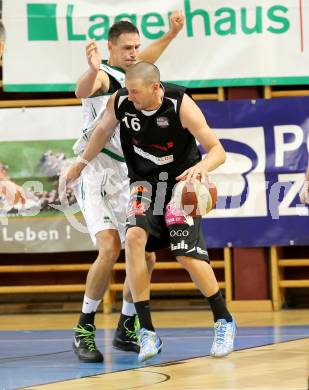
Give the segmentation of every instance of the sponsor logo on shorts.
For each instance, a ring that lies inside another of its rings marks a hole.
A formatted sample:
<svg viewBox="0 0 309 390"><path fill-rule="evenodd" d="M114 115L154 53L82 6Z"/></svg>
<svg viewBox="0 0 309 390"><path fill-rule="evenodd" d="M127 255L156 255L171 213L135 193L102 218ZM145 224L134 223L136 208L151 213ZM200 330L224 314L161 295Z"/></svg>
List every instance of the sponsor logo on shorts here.
<svg viewBox="0 0 309 390"><path fill-rule="evenodd" d="M204 255L208 255L208 254L207 250L205 250L199 247L196 247L197 253L200 254Z"/></svg>
<svg viewBox="0 0 309 390"><path fill-rule="evenodd" d="M176 244L177 245L171 244L171 251L184 249L185 250L189 249L188 248L188 245L186 244L184 240L182 240L182 241Z"/></svg>
<svg viewBox="0 0 309 390"><path fill-rule="evenodd" d="M186 251L186 253L197 252L199 254L204 255L208 255L208 254L207 250L205 250L199 247L195 247L195 246L189 250Z"/></svg>
<svg viewBox="0 0 309 390"><path fill-rule="evenodd" d="M171 230L170 233L170 237L187 237L189 235L189 231L187 230Z"/></svg>
<svg viewBox="0 0 309 390"><path fill-rule="evenodd" d="M169 126L169 121L167 117L161 116L163 117L159 117L156 119L158 127L165 128Z"/></svg>

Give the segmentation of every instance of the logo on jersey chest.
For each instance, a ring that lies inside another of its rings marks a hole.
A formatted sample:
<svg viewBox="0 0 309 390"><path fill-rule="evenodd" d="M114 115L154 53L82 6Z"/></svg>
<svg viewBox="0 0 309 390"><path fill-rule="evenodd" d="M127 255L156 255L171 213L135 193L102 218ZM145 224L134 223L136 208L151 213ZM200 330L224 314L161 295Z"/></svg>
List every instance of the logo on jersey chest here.
<svg viewBox="0 0 309 390"><path fill-rule="evenodd" d="M169 126L169 121L167 117L162 116L157 118L156 119L156 120L158 127L165 128Z"/></svg>

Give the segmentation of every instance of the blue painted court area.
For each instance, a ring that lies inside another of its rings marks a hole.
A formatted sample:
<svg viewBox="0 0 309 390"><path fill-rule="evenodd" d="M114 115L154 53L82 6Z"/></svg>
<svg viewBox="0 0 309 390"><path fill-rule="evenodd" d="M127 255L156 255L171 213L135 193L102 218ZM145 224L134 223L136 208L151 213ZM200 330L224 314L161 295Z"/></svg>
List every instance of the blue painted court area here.
<svg viewBox="0 0 309 390"><path fill-rule="evenodd" d="M113 330L97 331L97 346L102 350L105 359L104 363L91 364L79 363L71 349L73 332L69 330L37 331L0 331L0 390L14 389L72 379L112 372L137 368L142 366L159 364L204 356L208 356L213 337L213 329L207 328L162 328L157 330L164 343L162 353L142 365L137 363L137 354L130 352L122 352L114 349L111 345ZM309 326L284 326L282 327L244 327L238 328L238 332L235 349L238 350L300 339L309 337Z"/></svg>

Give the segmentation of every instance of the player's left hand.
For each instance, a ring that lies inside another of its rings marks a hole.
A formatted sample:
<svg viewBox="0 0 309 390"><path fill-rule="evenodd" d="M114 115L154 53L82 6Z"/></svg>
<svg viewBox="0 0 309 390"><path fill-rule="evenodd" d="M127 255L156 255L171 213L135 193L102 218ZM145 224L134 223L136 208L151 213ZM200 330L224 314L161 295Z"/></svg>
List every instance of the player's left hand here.
<svg viewBox="0 0 309 390"><path fill-rule="evenodd" d="M202 161L187 169L180 175L175 179L178 180L185 180L188 182L194 182L195 179L199 179L202 183L207 184L209 184L209 175L207 167L203 159Z"/></svg>
<svg viewBox="0 0 309 390"><path fill-rule="evenodd" d="M309 181L305 181L303 186L301 190L299 195L301 203L305 204L309 204Z"/></svg>
<svg viewBox="0 0 309 390"><path fill-rule="evenodd" d="M174 10L170 17L170 30L169 32L175 37L182 29L184 25L185 18L184 14L182 10Z"/></svg>

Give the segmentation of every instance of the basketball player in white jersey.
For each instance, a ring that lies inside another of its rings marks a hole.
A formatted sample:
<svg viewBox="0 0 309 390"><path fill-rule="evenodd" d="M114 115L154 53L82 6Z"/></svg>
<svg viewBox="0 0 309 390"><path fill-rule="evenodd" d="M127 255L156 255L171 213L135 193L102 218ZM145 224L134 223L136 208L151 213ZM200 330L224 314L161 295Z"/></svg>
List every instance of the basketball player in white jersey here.
<svg viewBox="0 0 309 390"><path fill-rule="evenodd" d="M75 194L84 216L90 234L94 242L98 244L99 254L89 271L87 278L84 300L79 322L75 330L75 337L73 343L73 349L80 360L84 362L98 362L103 361L103 356L96 346L94 341L95 333L94 316L109 283L109 278L114 264L118 258L125 236L126 209L129 198L129 182L127 176L127 169L124 159L119 137L119 128L114 134L99 155L86 168L75 186ZM87 44L86 49L89 68L77 82L76 93L77 97L83 98L84 129L81 136L74 146L74 150L76 154L82 153L89 140L92 130L103 114L108 97L124 85L125 71L132 65L142 59L154 63L168 45L177 35L184 25L184 14L180 11L174 11L170 18L170 29L167 33L144 50L139 55L140 39L138 30L131 22L123 21L114 24L110 29L108 39L109 61L102 61L96 41L92 41ZM113 342L114 347L124 350L139 352L139 348L134 330L136 319L136 313L127 282L124 287L122 312ZM154 253L147 253L147 260L149 274L154 266L155 258Z"/></svg>

